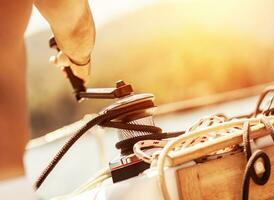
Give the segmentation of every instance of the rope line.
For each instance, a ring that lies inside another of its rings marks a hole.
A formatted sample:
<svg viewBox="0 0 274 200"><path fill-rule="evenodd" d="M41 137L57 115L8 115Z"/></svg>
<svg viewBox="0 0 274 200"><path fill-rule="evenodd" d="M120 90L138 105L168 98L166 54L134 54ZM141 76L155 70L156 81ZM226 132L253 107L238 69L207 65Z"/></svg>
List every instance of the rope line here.
<svg viewBox="0 0 274 200"><path fill-rule="evenodd" d="M257 118L251 118L252 115L248 115L241 117L232 118L230 119L223 115L210 116L202 119L192 125L186 132L162 133L162 131L159 127L146 125L131 124L114 121L112 120L123 114L149 108L152 106L148 103L138 105L114 110L111 110L92 119L88 122L73 135L58 152L36 181L34 186L36 190L39 189L48 176L67 152L76 142L83 135L90 129L96 125L133 131L139 131L151 134L134 137L117 142L116 147L121 149L122 151L134 151L138 157L143 158L143 160L149 163L157 159L157 166L159 175L158 179L164 199L170 199L166 183L164 171L166 157L170 151L176 151L208 140L214 138L222 136L228 133L243 129L243 142L247 160L247 164L245 169L242 188L242 200L248 200L250 177L256 184L263 185L268 181L270 175L271 167L269 158L266 153L260 150L256 150L253 154L250 145L249 133L250 131L250 123L253 125L262 122L266 128L266 129L271 130L271 134L274 140L274 129L271 120L274 120L272 116L267 117L263 116L259 119ZM261 111L260 106L263 100L268 93L274 91L273 87L262 93L257 104L255 111L253 114L255 117L259 114L265 114L266 111ZM163 148L161 152L148 157L142 150L150 146ZM254 165L259 159L263 160L265 171L262 176L257 176ZM160 140L173 137L178 137L170 142ZM209 135L211 131L215 131L214 135ZM270 106L272 104L273 98L270 103ZM133 149L134 144L136 144L135 148Z"/></svg>
<svg viewBox="0 0 274 200"><path fill-rule="evenodd" d="M67 152L75 143L78 139L82 136L90 129L96 125L104 126L105 123L108 126L115 124L115 128L120 128L121 123L109 123L111 120L122 114L134 111L141 109L146 109L150 107L150 105L142 104L139 105L134 107L131 107L120 109L110 111L104 114L102 114L92 119L88 122L72 136L58 152L54 157L47 167L44 170L38 178L34 185L35 190L39 189L42 184L46 179L59 162ZM151 133L155 133L159 134L160 133L160 129L155 127L156 128L151 128L151 126L143 125L142 126L142 130ZM125 129L127 125L123 124L121 128ZM132 124L127 126L129 129L133 127ZM138 126L134 125L134 129Z"/></svg>
<svg viewBox="0 0 274 200"><path fill-rule="evenodd" d="M269 179L271 171L271 163L269 158L267 154L261 150L256 150L253 154L250 144L250 136L249 138L250 131L250 127L249 122L245 122L243 126L244 130L243 135L243 141L245 153L247 161L247 163L244 172L242 186L242 200L248 200L249 198L249 191L250 179L251 177L255 184L262 185L263 185L267 183ZM255 166L256 162L259 162L259 159L261 159L260 162L262 162L265 169L265 170L262 175L256 173ZM267 128L267 126L265 123L265 127Z"/></svg>

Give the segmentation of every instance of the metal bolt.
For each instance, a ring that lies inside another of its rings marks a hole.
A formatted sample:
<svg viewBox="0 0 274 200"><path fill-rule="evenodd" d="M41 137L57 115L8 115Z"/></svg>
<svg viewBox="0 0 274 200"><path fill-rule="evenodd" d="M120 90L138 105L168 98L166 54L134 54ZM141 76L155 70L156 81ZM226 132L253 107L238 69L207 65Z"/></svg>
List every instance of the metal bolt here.
<svg viewBox="0 0 274 200"><path fill-rule="evenodd" d="M116 88L119 88L126 85L124 81L120 80L116 82Z"/></svg>

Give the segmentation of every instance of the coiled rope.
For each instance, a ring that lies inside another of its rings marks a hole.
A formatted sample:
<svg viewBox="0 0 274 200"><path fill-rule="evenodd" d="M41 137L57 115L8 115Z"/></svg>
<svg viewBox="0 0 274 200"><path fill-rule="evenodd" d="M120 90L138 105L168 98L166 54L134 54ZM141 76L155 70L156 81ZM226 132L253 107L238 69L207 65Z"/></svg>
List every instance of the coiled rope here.
<svg viewBox="0 0 274 200"><path fill-rule="evenodd" d="M142 125L123 124L122 128L119 124L110 121L114 119L118 116L122 114L134 111L141 109L146 109L152 106L149 104L141 104L136 106L110 111L104 114L102 114L92 119L88 122L71 137L59 151L54 157L47 167L44 170L35 183L34 186L36 190L39 189L39 188L51 172L67 152L75 143L78 139L82 136L90 129L96 125L104 126L104 124L109 127L121 128L126 129L127 125L129 130L130 129L138 130L138 128L149 133L160 133L161 129L157 127Z"/></svg>
<svg viewBox="0 0 274 200"><path fill-rule="evenodd" d="M55 167L72 146L76 143L77 140L81 137L90 129L96 125L99 125L103 127L109 127L128 130L140 131L150 133L150 134L143 136L139 136L119 142L116 146L122 150L127 151L130 149L132 150L134 144L140 140L158 139L162 139L171 137L175 137L183 133L183 132L166 133L162 133L162 131L159 127L146 125L130 124L118 122L114 122L110 120L112 120L123 114L140 110L147 109L151 107L151 102L144 103L133 106L120 109L114 110L109 111L94 118L89 121L70 138L63 146L54 157L38 178L34 185L35 190L39 189L42 184Z"/></svg>

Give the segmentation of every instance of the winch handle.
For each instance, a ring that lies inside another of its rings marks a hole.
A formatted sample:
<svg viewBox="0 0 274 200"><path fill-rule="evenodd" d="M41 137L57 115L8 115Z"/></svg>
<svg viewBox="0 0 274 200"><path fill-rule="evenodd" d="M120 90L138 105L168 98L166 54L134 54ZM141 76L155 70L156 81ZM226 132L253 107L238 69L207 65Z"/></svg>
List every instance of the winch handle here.
<svg viewBox="0 0 274 200"><path fill-rule="evenodd" d="M86 91L86 87L84 85L84 80L75 75L74 74L70 66L65 66L63 69L73 88L77 101L81 100L80 92L82 93ZM61 51L60 50L57 45L56 41L54 37L52 37L51 39L50 37L49 44L50 48L53 48L57 50L57 51Z"/></svg>
<svg viewBox="0 0 274 200"><path fill-rule="evenodd" d="M77 100L78 101L82 99L83 98L106 99L111 99L120 98L129 95L133 93L133 89L131 85L126 83L121 80L116 82L116 87L112 88L90 88L86 89L84 85L84 81L80 78L74 75L74 74L70 66L65 66L63 70L66 74L74 90L75 96ZM54 37L49 40L49 44L50 48L54 48L58 51L60 51L56 42L55 38Z"/></svg>

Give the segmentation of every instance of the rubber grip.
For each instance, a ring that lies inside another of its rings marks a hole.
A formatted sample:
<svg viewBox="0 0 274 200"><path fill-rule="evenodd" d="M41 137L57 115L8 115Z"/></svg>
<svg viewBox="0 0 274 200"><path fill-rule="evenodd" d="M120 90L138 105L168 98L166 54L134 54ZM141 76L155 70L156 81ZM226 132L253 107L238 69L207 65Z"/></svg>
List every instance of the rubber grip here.
<svg viewBox="0 0 274 200"><path fill-rule="evenodd" d="M67 77L69 80L72 86L76 96L76 99L79 100L82 98L79 96L79 92L83 92L87 90L86 89L84 85L84 81L80 78L79 78L73 74L73 73L70 67L68 66L66 67L64 67L63 71L66 73Z"/></svg>

